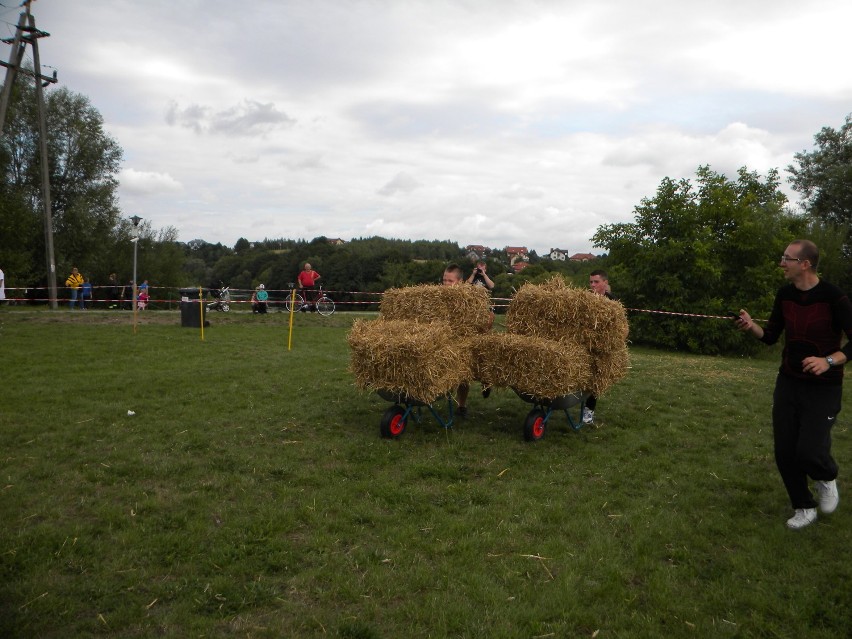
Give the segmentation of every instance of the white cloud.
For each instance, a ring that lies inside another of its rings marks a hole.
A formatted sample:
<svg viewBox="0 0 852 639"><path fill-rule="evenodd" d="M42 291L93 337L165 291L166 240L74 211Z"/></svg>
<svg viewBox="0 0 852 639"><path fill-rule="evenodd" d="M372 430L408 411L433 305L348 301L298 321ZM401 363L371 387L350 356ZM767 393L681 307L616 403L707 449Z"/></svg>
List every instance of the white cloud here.
<svg viewBox="0 0 852 639"><path fill-rule="evenodd" d="M421 184L411 176L403 172L398 174L378 191L379 195L390 196L400 193L408 194L418 188Z"/></svg>
<svg viewBox="0 0 852 639"><path fill-rule="evenodd" d="M248 99L237 105L219 110L195 104L182 108L175 101L170 104L165 116L165 122L171 126L179 125L191 129L197 133L206 132L233 135L264 135L277 126L290 127L296 122L286 114L280 111L271 103L262 103Z"/></svg>
<svg viewBox="0 0 852 639"><path fill-rule="evenodd" d="M155 195L180 192L182 188L181 184L171 176L165 173L138 171L132 168L124 168L118 176L121 190L125 193L134 195L138 194Z"/></svg>

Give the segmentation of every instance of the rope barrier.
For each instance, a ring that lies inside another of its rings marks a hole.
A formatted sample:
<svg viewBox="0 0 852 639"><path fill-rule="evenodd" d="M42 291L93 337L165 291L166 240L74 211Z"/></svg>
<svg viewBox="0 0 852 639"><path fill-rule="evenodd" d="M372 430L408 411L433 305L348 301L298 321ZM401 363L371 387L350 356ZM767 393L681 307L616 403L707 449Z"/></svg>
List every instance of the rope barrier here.
<svg viewBox="0 0 852 639"><path fill-rule="evenodd" d="M682 317L733 321L737 318L726 315L678 312L662 310L624 307L629 312ZM365 291L348 291L323 289L322 293L329 295L348 296L375 296L379 299L385 292ZM86 298L86 305L101 304L131 305L131 297L111 298ZM265 289L270 293L286 293L286 297L275 300L271 299L266 302L270 306L278 306L283 308L293 291L298 289L285 288L287 289ZM380 299L373 300L334 300L335 305L353 307L375 305L380 303ZM7 297L5 301L19 303L46 303L52 301L48 298ZM148 297L147 304L180 304L180 299ZM491 299L491 306L498 308L508 308L512 298L503 298L495 297ZM21 291L25 294L35 291L47 290L47 287L7 288L6 292ZM231 297L230 306L251 304L251 299L235 299ZM254 289L230 289L231 293L238 295L254 293ZM71 297L61 297L54 300L60 304L71 302ZM156 289L169 290L173 287L149 287L149 292ZM113 286L93 286L93 289L113 289ZM769 320L751 318L756 322L765 322ZM209 303L217 301L213 298ZM76 301L80 302L79 294ZM315 288L314 293L320 293Z"/></svg>

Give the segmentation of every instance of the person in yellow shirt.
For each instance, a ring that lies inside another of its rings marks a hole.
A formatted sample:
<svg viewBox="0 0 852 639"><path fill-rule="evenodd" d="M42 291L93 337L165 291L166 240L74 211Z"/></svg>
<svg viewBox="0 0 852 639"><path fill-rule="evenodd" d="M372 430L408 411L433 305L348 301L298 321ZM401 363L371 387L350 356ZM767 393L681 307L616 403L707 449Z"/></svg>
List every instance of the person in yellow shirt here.
<svg viewBox="0 0 852 639"><path fill-rule="evenodd" d="M70 288L70 299L69 307L72 311L74 309L78 298L78 294L83 284L84 280L83 276L79 272L75 266L72 270L71 274L66 280L65 285Z"/></svg>

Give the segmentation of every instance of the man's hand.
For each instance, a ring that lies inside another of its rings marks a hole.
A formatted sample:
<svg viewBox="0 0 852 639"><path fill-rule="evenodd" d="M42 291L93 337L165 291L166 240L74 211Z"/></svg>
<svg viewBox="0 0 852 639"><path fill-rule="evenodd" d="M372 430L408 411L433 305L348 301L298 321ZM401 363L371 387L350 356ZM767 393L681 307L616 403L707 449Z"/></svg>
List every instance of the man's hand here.
<svg viewBox="0 0 852 639"><path fill-rule="evenodd" d="M804 372L813 374L818 376L828 371L831 367L825 357L810 356L801 361Z"/></svg>

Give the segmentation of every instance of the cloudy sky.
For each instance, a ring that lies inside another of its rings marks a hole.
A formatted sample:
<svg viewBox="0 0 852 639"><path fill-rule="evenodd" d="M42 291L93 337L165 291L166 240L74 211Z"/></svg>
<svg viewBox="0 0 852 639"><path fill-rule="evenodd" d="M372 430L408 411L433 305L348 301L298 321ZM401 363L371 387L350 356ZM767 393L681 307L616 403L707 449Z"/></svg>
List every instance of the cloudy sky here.
<svg viewBox="0 0 852 639"><path fill-rule="evenodd" d="M523 245L542 253L553 247L582 252L593 250L590 237L601 224L633 220L633 207L654 194L663 177L691 178L702 163L733 177L740 166L764 173L773 166L784 171L796 152L812 149L813 137L824 125L839 128L852 108L852 75L848 70L849 0L556 0L253 0L38 0L32 4L37 26L52 36L40 41L41 64L56 68L61 85L89 97L124 152L120 194L123 213L143 217L157 228L174 226L183 242L197 238L233 245L238 238L384 237L447 240L491 246ZM0 34L11 36L20 11L12 0L0 0Z"/></svg>

